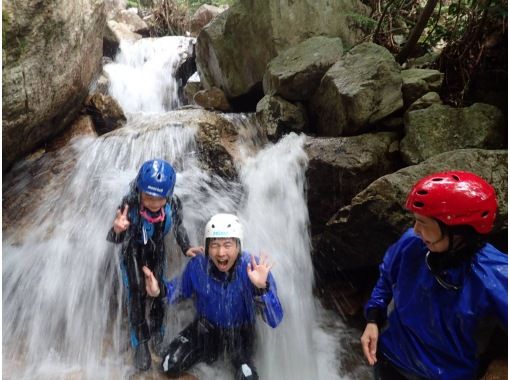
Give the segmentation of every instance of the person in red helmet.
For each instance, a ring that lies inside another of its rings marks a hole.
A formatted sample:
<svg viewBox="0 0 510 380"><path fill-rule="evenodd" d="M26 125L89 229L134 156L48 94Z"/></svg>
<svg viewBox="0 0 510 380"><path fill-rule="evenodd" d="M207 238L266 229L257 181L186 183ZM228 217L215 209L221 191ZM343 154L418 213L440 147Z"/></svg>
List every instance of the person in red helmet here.
<svg viewBox="0 0 510 380"><path fill-rule="evenodd" d="M431 379L466 380L479 378L481 374L480 354L485 350L492 332L498 323L506 332L508 317L508 257L486 242L487 234L492 230L497 210L496 194L492 186L473 173L458 171L430 174L416 183L409 194L406 203L406 208L415 215L414 228L410 229L393 245L388 249L380 267L380 276L365 307L366 327L361 338L362 349L369 364L375 367L375 379Z"/></svg>

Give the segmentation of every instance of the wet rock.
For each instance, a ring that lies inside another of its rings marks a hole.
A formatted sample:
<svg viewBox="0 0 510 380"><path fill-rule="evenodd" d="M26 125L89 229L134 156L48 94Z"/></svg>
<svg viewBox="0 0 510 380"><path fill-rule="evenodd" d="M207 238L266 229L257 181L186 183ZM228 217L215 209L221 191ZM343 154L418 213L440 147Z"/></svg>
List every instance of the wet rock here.
<svg viewBox="0 0 510 380"><path fill-rule="evenodd" d="M200 123L200 127L197 133L196 138L199 151L200 159L202 166L210 171L214 171L222 177L229 179L236 179L237 173L232 154L228 152L237 139L237 132L233 125L222 120L222 122L214 124L204 123Z"/></svg>
<svg viewBox="0 0 510 380"><path fill-rule="evenodd" d="M404 107L408 106L428 92L434 92L440 89L444 76L445 75L437 70L427 69L409 69L401 71L402 79L402 91L404 103Z"/></svg>
<svg viewBox="0 0 510 380"><path fill-rule="evenodd" d="M412 226L412 216L404 208L405 199L413 184L426 175L437 171L454 170L466 170L476 173L493 185L496 190L499 201L499 209L494 230L489 239L504 249L508 229L507 222L508 210L506 200L508 196L508 171L507 162L508 154L506 150L461 149L437 155L417 165L407 167L378 179L353 198L351 204L340 209L328 223L320 242L318 242L314 253L321 265L316 267L319 273L333 274L338 270L347 270L379 264L387 248L396 241L405 230Z"/></svg>
<svg viewBox="0 0 510 380"><path fill-rule="evenodd" d="M423 109L430 107L433 104L442 104L442 102L438 93L434 92L429 92L424 95L411 104L407 110L407 112Z"/></svg>
<svg viewBox="0 0 510 380"><path fill-rule="evenodd" d="M308 184L308 207L310 214L310 220L313 234L323 230L327 222L338 209L349 203L354 196L376 179L398 169L398 134L390 132L383 132L350 137L326 138L306 138L305 149L309 158L309 165L306 173Z"/></svg>
<svg viewBox="0 0 510 380"><path fill-rule="evenodd" d="M214 87L210 89L201 90L196 93L193 98L194 103L201 106L206 109L211 110L217 110L225 112L231 110L230 104L223 91L218 88Z"/></svg>
<svg viewBox="0 0 510 380"><path fill-rule="evenodd" d="M196 37L205 25L206 25L217 16L224 11L224 9L211 5L207 4L203 4L197 9L191 18L190 23L190 32L192 36Z"/></svg>
<svg viewBox="0 0 510 380"><path fill-rule="evenodd" d="M271 1L267 2L249 1L237 1L227 10L219 15L200 32L197 39L197 66L205 88L217 87L223 90L228 98L235 98L250 93L256 86L260 86L268 62L286 49L308 38L321 35L341 38L346 46L353 46L361 37L360 31L353 27L346 15L350 13L368 14L368 8L356 0L318 0L314 1L299 1L287 2Z"/></svg>
<svg viewBox="0 0 510 380"><path fill-rule="evenodd" d="M301 103L293 104L278 96L272 96L266 95L257 105L256 115L266 134L270 139L275 140L279 139L283 135L292 131L298 132L303 132L306 128L308 123L306 109Z"/></svg>
<svg viewBox="0 0 510 380"><path fill-rule="evenodd" d="M311 98L310 111L317 121L317 129L320 135L329 136L345 136L359 134L367 130L367 125L375 123L402 107L403 103L401 89L402 80L400 74L400 68L391 53L383 47L372 43L364 43L355 47L346 54L326 72L317 91Z"/></svg>
<svg viewBox="0 0 510 380"><path fill-rule="evenodd" d="M113 97L99 93L96 93L86 98L84 105L87 112L92 118L96 130L99 136L100 135L122 127L126 123L126 118L122 109L117 101Z"/></svg>
<svg viewBox="0 0 510 380"><path fill-rule="evenodd" d="M195 94L199 91L203 89L198 73L199 72L195 72L188 80L185 86L184 87L184 95L186 99L186 103L189 104L194 104L194 100L193 99Z"/></svg>
<svg viewBox="0 0 510 380"><path fill-rule="evenodd" d="M3 97L2 111L3 171L9 168L14 162L66 128L77 115L88 92L88 87L93 78L99 73L102 53L102 37L105 26L104 2L88 0L77 2L46 1L36 2L29 0L14 1L7 0L2 3L2 31L4 36L2 81Z"/></svg>
<svg viewBox="0 0 510 380"><path fill-rule="evenodd" d="M308 100L318 88L322 77L331 66L340 59L343 53L343 46L341 38L330 38L322 36L316 36L308 39L284 51L269 62L263 80L264 93L267 95L278 95L287 100L292 101L300 100L298 101Z"/></svg>
<svg viewBox="0 0 510 380"><path fill-rule="evenodd" d="M119 46L121 41L123 40L131 42L135 42L143 37L142 35L137 33L132 32L127 25L118 22L114 20L109 20L103 38L103 55L114 59L118 51Z"/></svg>
<svg viewBox="0 0 510 380"><path fill-rule="evenodd" d="M114 20L127 26L128 30L134 33L147 37L149 36L149 29L147 23L141 19L137 12L137 8L131 8L127 9L121 10L115 15Z"/></svg>
<svg viewBox="0 0 510 380"><path fill-rule="evenodd" d="M503 122L503 113L497 108L488 104L476 103L469 107L461 108L455 108L445 105L435 104L425 109L412 111L405 114L405 136L401 142L400 149L404 160L408 165L413 165L440 153L457 149L470 148L497 149L505 147L506 137L506 127Z"/></svg>
<svg viewBox="0 0 510 380"><path fill-rule="evenodd" d="M62 148L67 145L73 138L81 136L86 136L97 137L97 133L95 129L93 121L91 116L87 115L80 115L77 119L73 124L62 133L51 141L46 147L46 151L50 152L58 150Z"/></svg>
<svg viewBox="0 0 510 380"><path fill-rule="evenodd" d="M178 85L178 95L181 100L184 104L192 103L193 96L189 97L190 93L186 94L185 85L189 82L189 78L193 76L196 71L195 39L189 39L187 47L182 49L180 53L180 58L175 71L175 77L177 81ZM198 83L200 83L200 80L197 73ZM198 92L198 89L193 95Z"/></svg>

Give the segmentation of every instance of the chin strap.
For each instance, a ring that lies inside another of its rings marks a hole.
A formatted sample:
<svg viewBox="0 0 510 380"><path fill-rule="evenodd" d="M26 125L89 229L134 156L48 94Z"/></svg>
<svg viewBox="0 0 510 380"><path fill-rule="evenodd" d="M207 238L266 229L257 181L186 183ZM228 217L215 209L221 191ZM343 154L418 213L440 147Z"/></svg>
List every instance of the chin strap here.
<svg viewBox="0 0 510 380"><path fill-rule="evenodd" d="M431 253L429 249L425 257L425 261L428 268L434 277L437 282L445 289L455 291L461 290L462 286L460 285L453 284L444 279L444 277L436 270L434 270L432 265L431 264Z"/></svg>

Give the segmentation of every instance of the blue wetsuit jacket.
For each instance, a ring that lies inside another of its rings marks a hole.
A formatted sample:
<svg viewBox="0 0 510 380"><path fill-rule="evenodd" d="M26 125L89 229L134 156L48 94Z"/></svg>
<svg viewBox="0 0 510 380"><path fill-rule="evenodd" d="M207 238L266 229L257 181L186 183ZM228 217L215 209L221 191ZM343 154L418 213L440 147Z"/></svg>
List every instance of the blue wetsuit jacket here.
<svg viewBox="0 0 510 380"><path fill-rule="evenodd" d="M274 279L270 272L267 281L269 286L267 291L260 292L251 282L247 273L247 266L250 261L250 254L246 252L241 252L231 273L223 273L218 271L206 255L199 254L188 262L182 275L166 284L166 295L169 302L174 303L180 299L194 297L198 318L205 318L218 328L228 328L255 323L256 309L260 310L265 321L268 325L274 328L280 323L283 317L283 310L277 295L277 289Z"/></svg>
<svg viewBox="0 0 510 380"><path fill-rule="evenodd" d="M379 308L385 315L388 310L388 326L382 329L379 339L379 349L386 359L406 373L425 379L464 380L476 378L478 363L478 346L476 338L485 326L489 326L491 321L498 321L506 331L508 316L508 290L507 286L508 274L508 257L489 244L485 244L470 260L459 267L447 270L444 274L448 281L463 286L458 290L448 290L440 285L425 263L425 257L428 249L411 228L394 245L389 248L380 267L380 277L365 308L367 314L371 308Z"/></svg>

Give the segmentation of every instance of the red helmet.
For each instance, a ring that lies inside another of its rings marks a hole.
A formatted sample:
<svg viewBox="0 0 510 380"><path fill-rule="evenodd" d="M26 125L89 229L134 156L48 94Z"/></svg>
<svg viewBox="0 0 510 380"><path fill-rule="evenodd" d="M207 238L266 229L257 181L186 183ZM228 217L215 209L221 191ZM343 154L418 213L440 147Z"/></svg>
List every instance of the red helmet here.
<svg viewBox="0 0 510 380"><path fill-rule="evenodd" d="M405 207L410 211L425 216L435 218L447 225L470 225L479 233L486 234L491 231L496 217L497 205L495 189L484 180L473 173L461 171L450 171L430 175L422 179L415 184L408 196Z"/></svg>

